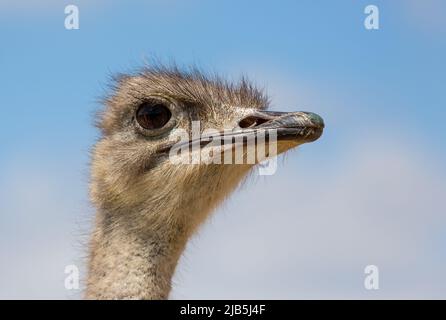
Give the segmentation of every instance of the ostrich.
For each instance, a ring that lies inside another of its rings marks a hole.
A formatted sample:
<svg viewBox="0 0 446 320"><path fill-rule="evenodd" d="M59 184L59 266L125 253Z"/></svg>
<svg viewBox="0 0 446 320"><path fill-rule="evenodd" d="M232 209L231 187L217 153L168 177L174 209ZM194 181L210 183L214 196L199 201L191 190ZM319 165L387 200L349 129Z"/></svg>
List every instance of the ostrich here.
<svg viewBox="0 0 446 320"><path fill-rule="evenodd" d="M92 202L96 208L96 215L89 248L88 274L85 295L86 299L167 299L171 288L171 280L179 258L188 240L206 218L248 175L255 163L228 164L210 163L188 164L174 164L169 159L169 152L174 144L170 136L175 129L183 129L190 133L193 121L199 121L203 130L213 128L220 132L230 127L233 136L242 137L250 133L276 129L277 141L276 153L280 154L303 143L315 141L323 133L323 120L316 114L307 112L294 112L290 113L266 111L269 103L265 94L245 79L235 83L230 83L217 76L210 76L194 69L182 70L175 66L150 66L135 74L118 76L114 82L113 92L104 102L105 106L98 116L97 124L102 134L92 153L90 193ZM221 150L212 154L217 158L235 147L235 140L223 141ZM256 163L266 158L257 157ZM199 143L199 151L204 147Z"/></svg>

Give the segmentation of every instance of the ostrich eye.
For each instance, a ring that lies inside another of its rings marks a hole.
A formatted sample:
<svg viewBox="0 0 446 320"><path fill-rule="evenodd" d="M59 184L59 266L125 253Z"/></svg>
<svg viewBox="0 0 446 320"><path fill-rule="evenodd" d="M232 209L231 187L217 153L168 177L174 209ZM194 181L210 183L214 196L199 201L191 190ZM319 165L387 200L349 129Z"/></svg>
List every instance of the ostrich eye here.
<svg viewBox="0 0 446 320"><path fill-rule="evenodd" d="M170 110L166 106L162 104L158 104L144 103L138 109L136 113L136 119L140 126L146 129L150 130L159 129L163 127L167 124L170 119L172 115Z"/></svg>

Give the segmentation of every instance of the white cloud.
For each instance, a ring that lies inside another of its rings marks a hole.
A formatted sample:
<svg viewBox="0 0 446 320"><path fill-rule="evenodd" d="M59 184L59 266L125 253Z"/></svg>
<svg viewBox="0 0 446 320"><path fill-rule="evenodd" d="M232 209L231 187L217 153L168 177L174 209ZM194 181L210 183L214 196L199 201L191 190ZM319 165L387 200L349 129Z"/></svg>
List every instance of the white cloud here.
<svg viewBox="0 0 446 320"><path fill-rule="evenodd" d="M64 288L64 267L69 264L77 264L82 270L82 250L80 229L78 224L87 214L87 207L82 204L87 202L82 197L81 181L75 170L69 171L59 166L69 165L70 159L61 164L48 163L48 159L39 159L34 155L21 154L20 160L11 161L2 167L0 186L0 261L0 299L17 299L67 298L78 297L80 292L69 291Z"/></svg>
<svg viewBox="0 0 446 320"><path fill-rule="evenodd" d="M446 189L444 177L439 176L440 168L431 163L424 163L416 150L398 141L371 140L351 151L344 164L331 171L332 167L318 168L309 164L304 152L281 168L277 176L269 177L242 191L220 211L191 243L179 267L172 298L372 298L405 297L420 298L445 296L446 283L443 271L446 266L446 254L432 249L432 244L436 242L446 222L442 214L442 193ZM363 269L368 264L377 264L381 271L381 290L371 293L363 288Z"/></svg>
<svg viewBox="0 0 446 320"><path fill-rule="evenodd" d="M382 132L382 136L374 136L360 142L342 154L312 154L315 145L304 145L299 153L290 154L275 176L258 177L256 183L249 183L215 214L190 244L178 268L172 298L406 298L444 297L446 282L443 273L446 263L443 232L446 223L443 214L442 193L446 188L442 164L436 163L432 156L407 141L395 140L390 133ZM15 161L3 168L1 185L0 254L3 262L0 266L0 298L61 298L80 297L80 292L69 292L63 288L64 268L67 264L81 264L84 253L78 242L79 228L76 223L86 216L86 187L80 173L73 169L68 173L54 164L43 165L35 161ZM381 274L381 289L377 292L366 292L363 287L363 268L368 264L378 264ZM21 159L31 159L30 156L21 155Z"/></svg>

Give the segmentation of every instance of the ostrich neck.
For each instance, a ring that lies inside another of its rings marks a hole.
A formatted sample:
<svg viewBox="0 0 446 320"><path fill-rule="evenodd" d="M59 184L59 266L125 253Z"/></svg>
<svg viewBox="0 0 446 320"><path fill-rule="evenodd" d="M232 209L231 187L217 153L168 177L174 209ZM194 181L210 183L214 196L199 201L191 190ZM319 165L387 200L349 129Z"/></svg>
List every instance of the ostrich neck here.
<svg viewBox="0 0 446 320"><path fill-rule="evenodd" d="M186 179L180 174L171 174L179 180L173 180L168 184L155 180L153 187L147 186L146 190L158 190L163 198L154 197L133 207L113 206L121 209L108 210L98 209L95 228L91 238L91 242L86 297L92 299L167 299L171 286L171 279L180 256L188 239L198 227L226 196L230 194L250 170L251 165L229 166L214 165L198 171L192 171L191 179ZM138 193L137 189L128 193L133 195ZM103 199L94 195L93 199ZM166 186L173 189L160 189ZM191 191L191 185L196 187ZM143 195L143 200L148 196ZM105 205L99 205L100 209Z"/></svg>
<svg viewBox="0 0 446 320"><path fill-rule="evenodd" d="M129 219L118 219L113 221L114 214L107 212L97 212L96 225L91 240L89 270L86 293L86 299L167 299L171 286L171 281L176 265L187 241L187 237L179 231L172 228L165 228L158 226L149 226L143 229Z"/></svg>

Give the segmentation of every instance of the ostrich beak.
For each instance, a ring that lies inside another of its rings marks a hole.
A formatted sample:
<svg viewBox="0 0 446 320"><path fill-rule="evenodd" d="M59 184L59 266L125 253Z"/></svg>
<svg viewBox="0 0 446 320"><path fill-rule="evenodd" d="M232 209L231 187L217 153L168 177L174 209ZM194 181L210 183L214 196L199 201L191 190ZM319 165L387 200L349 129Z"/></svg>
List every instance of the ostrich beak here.
<svg viewBox="0 0 446 320"><path fill-rule="evenodd" d="M254 130L255 131L277 131L277 140L283 142L288 141L293 144L299 144L316 141L322 134L324 127L324 121L319 115L309 112L284 112L262 111L257 111L241 119L238 123L238 125L242 133Z"/></svg>
<svg viewBox="0 0 446 320"><path fill-rule="evenodd" d="M263 134L264 142L270 145L277 142L277 146L276 151L268 155L277 155L301 144L315 141L321 136L324 128L324 121L319 115L309 112L283 112L261 111L256 111L242 117L234 128L229 132L217 132L217 134L207 135L201 136L197 138L179 142L174 145L169 144L161 149L162 152L166 152L173 148L177 150L185 148L189 151L189 147L196 150L206 147L214 140L221 141L221 145L234 147L239 144L246 146L249 138L258 137L259 134ZM222 156L225 149L220 149L219 154Z"/></svg>

